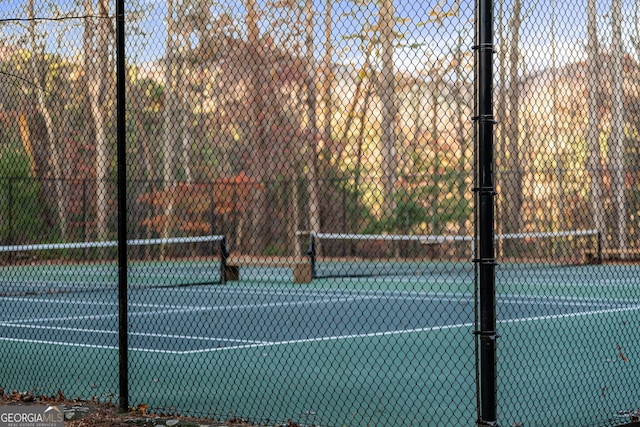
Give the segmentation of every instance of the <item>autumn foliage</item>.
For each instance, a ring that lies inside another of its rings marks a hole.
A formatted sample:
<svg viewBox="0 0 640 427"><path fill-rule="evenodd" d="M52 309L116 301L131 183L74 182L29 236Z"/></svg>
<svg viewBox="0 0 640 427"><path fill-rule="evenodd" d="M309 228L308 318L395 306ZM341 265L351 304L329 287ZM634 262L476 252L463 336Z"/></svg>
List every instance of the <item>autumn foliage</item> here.
<svg viewBox="0 0 640 427"><path fill-rule="evenodd" d="M217 178L211 183L176 182L160 189L142 194L137 201L148 205L153 213L142 221L141 225L148 227L160 233L168 222L176 232L182 232L188 234L204 234L212 232L212 215L224 215L242 213L251 201L256 191L262 190L265 186L241 171L237 176Z"/></svg>

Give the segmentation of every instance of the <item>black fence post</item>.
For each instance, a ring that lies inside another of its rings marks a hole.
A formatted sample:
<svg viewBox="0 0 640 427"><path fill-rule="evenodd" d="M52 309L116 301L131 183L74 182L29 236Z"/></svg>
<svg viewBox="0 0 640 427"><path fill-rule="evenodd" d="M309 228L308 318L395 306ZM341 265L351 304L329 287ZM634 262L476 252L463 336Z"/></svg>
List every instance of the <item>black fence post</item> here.
<svg viewBox="0 0 640 427"><path fill-rule="evenodd" d="M118 224L118 290L119 324L119 410L125 413L129 408L128 382L128 332L127 269L127 196L126 159L126 107L125 103L126 73L125 59L124 0L116 0L116 39L117 111L117 172Z"/></svg>
<svg viewBox="0 0 640 427"><path fill-rule="evenodd" d="M476 352L479 362L477 366L478 392L478 426L498 426L497 417L496 319L495 280L495 261L494 198L495 194L494 179L494 161L493 128L495 121L493 114L493 0L479 0L476 4L476 81L476 115L474 119L476 123L477 153L476 204L477 216L476 235L478 253L473 256L478 266L479 329L475 332L478 336Z"/></svg>

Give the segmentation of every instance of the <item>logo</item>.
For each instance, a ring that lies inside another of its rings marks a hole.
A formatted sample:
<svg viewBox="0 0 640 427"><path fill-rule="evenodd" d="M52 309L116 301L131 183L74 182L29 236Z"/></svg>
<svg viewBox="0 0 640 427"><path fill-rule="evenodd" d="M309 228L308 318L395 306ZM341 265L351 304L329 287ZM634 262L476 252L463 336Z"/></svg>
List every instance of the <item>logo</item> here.
<svg viewBox="0 0 640 427"><path fill-rule="evenodd" d="M0 427L64 427L64 414L62 406L44 406L38 405L22 406L9 405L5 406L0 406Z"/></svg>

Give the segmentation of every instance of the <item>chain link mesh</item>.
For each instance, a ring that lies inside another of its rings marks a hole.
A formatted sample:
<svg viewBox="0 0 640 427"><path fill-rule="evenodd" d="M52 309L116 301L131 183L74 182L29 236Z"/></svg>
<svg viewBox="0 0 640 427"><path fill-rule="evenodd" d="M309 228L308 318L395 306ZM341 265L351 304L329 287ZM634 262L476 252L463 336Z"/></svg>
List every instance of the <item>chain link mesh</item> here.
<svg viewBox="0 0 640 427"><path fill-rule="evenodd" d="M477 362L478 302L475 199L477 163L474 125L475 3L460 1L268 1L147 0L125 2L128 286L128 402L154 413L192 415L229 423L245 420L257 425L376 426L472 426L479 418L481 374ZM640 172L638 168L639 7L631 2L496 1L494 5L495 208L498 416L502 426L616 426L637 418L638 338ZM0 6L0 328L0 388L41 396L57 395L118 403L119 390L116 111L116 24L114 0L61 1L3 0Z"/></svg>

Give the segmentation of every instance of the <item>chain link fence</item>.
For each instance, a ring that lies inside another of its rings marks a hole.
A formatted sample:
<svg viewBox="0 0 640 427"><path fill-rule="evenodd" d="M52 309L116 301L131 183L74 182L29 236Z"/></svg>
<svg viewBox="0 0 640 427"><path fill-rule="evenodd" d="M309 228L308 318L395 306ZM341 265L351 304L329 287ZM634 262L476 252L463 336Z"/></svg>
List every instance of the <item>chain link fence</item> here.
<svg viewBox="0 0 640 427"><path fill-rule="evenodd" d="M476 425L535 426L611 426L638 419L640 255L639 218L640 11L634 2L496 0L493 4L445 0L420 3L405 1L281 1L133 0L124 2L125 40L117 38L116 2L108 0L61 1L3 0L0 6L0 376L0 388L41 396L57 395L146 408L153 413L191 415L229 423L244 421L257 425L356 426L449 426ZM481 97L494 100L489 162L482 158L476 121L492 119L476 107ZM478 86L479 50L492 48L493 88ZM477 40L477 21L480 8L491 8L492 40ZM118 219L126 213L126 298L122 299L123 236ZM126 105L118 106L116 94L124 81ZM495 219L478 214L489 200ZM115 70L124 47L124 77ZM497 414L497 421L482 411L488 404ZM488 339L496 351L482 352ZM496 310L488 318L482 303Z"/></svg>

